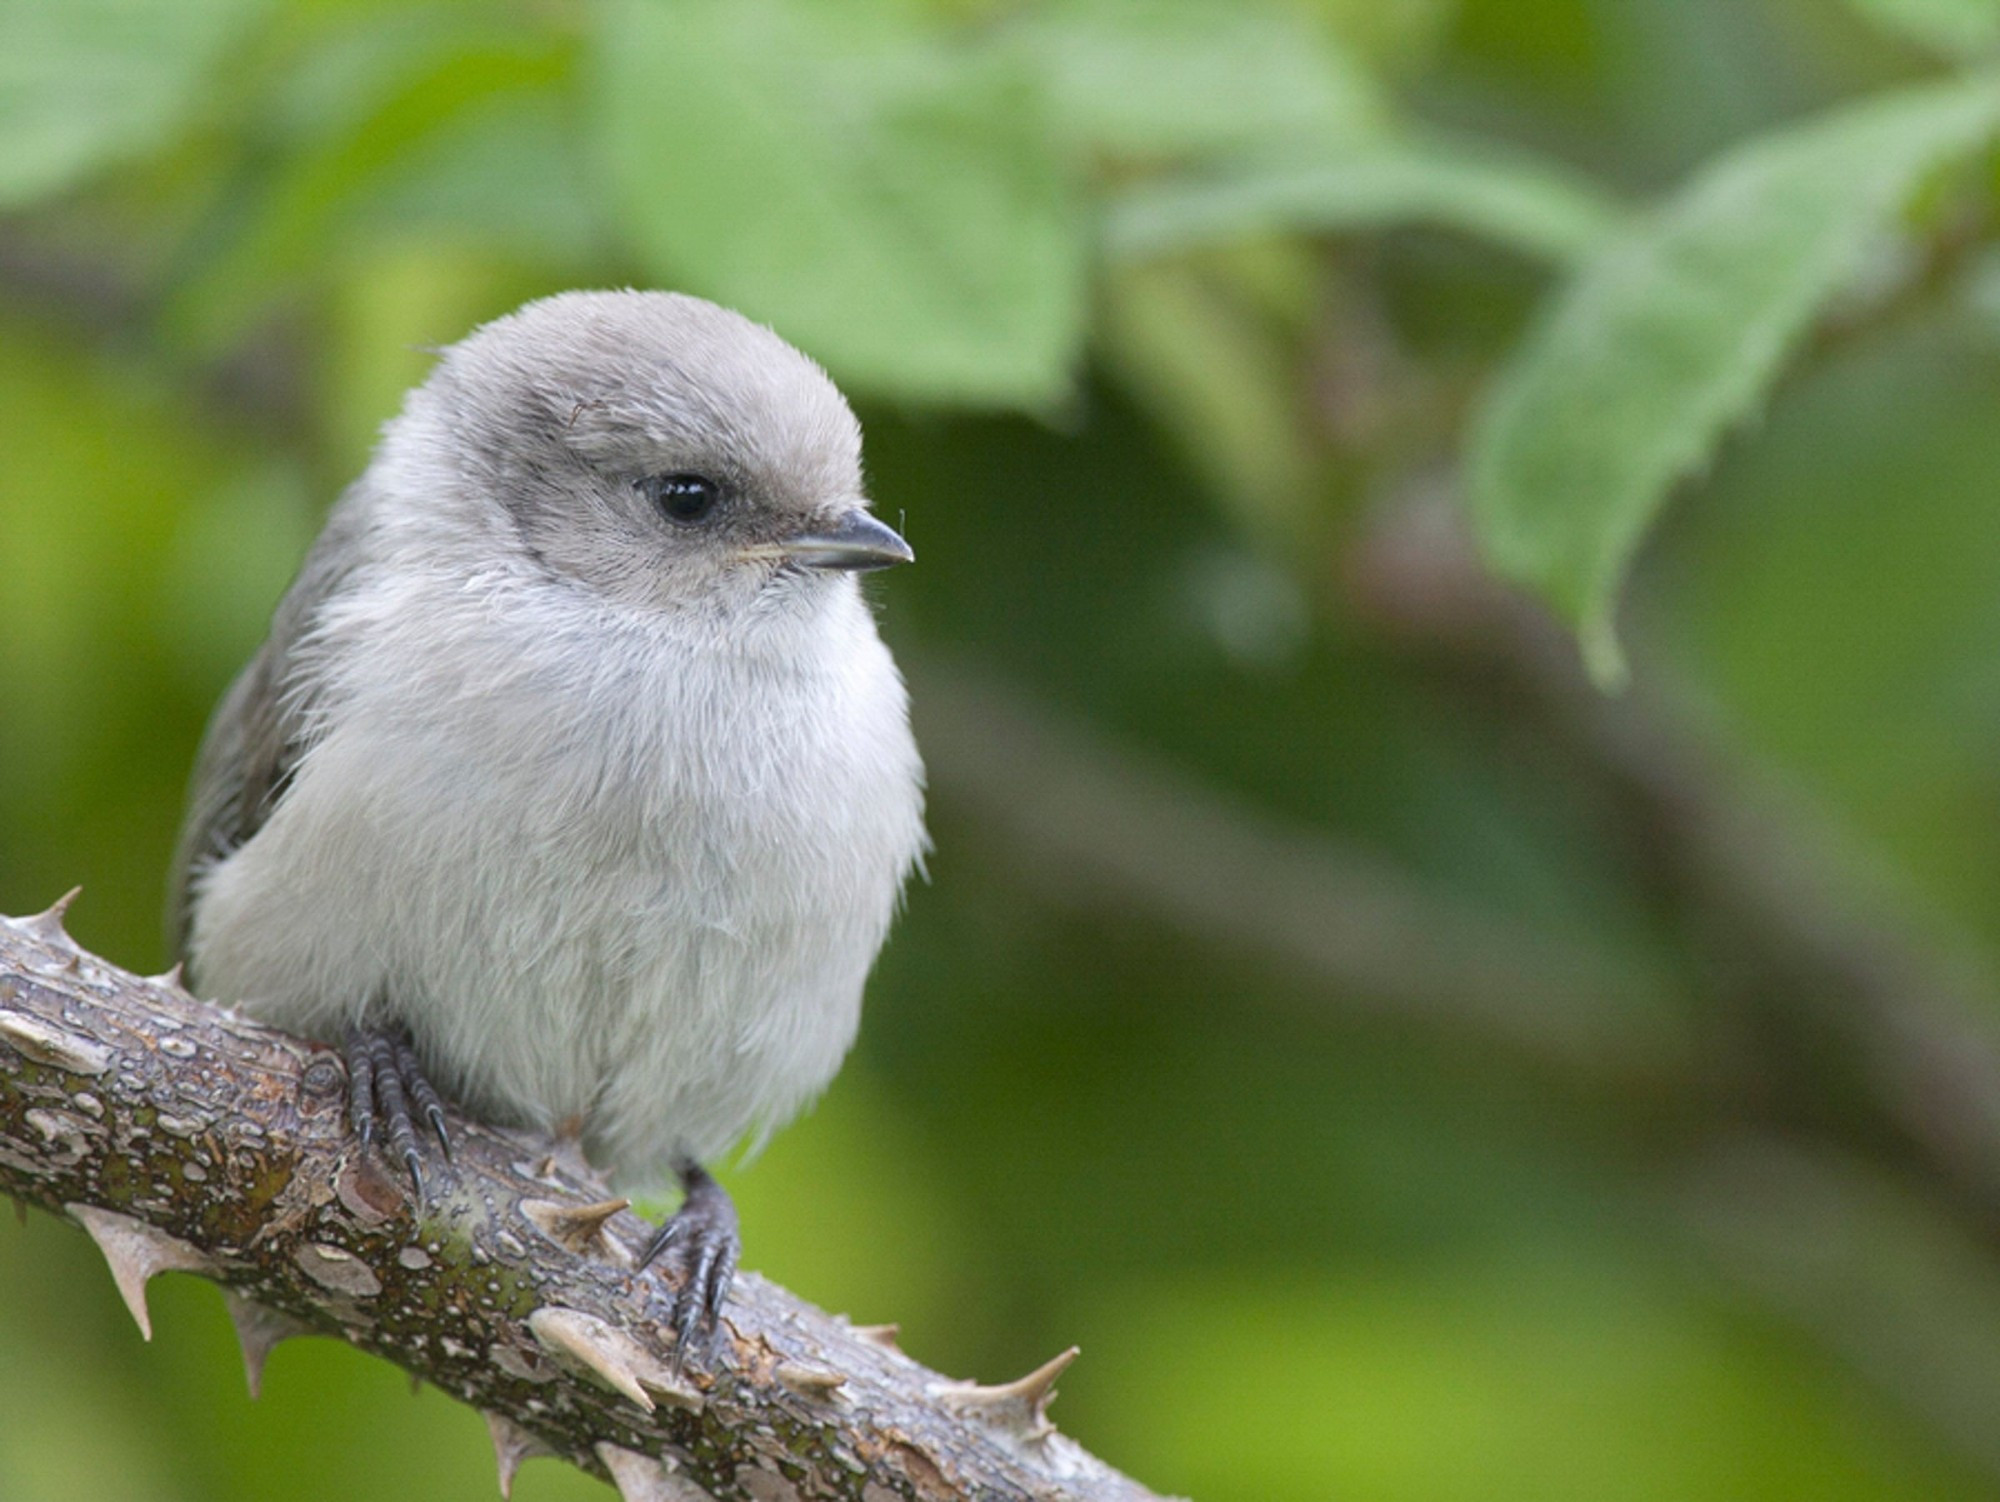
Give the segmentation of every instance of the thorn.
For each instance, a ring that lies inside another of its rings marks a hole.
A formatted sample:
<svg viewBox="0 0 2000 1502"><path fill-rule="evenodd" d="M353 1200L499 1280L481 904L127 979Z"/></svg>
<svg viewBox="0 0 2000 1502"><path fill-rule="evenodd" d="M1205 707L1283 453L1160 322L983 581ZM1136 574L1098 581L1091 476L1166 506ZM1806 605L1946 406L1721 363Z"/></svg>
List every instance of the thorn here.
<svg viewBox="0 0 2000 1502"><path fill-rule="evenodd" d="M186 994L185 977L185 960L177 960L167 971L144 978L149 984L180 994Z"/></svg>
<svg viewBox="0 0 2000 1502"><path fill-rule="evenodd" d="M525 1199L519 1204L523 1215L552 1240L576 1255L585 1255L594 1250L613 1251L615 1245L604 1233L607 1224L616 1214L630 1207L630 1199L619 1197L580 1206L571 1206L540 1199Z"/></svg>
<svg viewBox="0 0 2000 1502"><path fill-rule="evenodd" d="M264 1370L270 1352L283 1340L311 1332L311 1327L292 1316L259 1303L239 1292L225 1287L222 1291L228 1313L235 1328L243 1360L249 1395L254 1400L261 1396Z"/></svg>
<svg viewBox="0 0 2000 1502"><path fill-rule="evenodd" d="M849 1326L851 1334L861 1341L887 1351L902 1354L898 1341L901 1326L897 1323Z"/></svg>
<svg viewBox="0 0 2000 1502"><path fill-rule="evenodd" d="M625 1348L630 1339L593 1315L547 1305L531 1314L528 1325L535 1338L559 1357L568 1357L650 1413L655 1410L655 1402L638 1383L637 1374Z"/></svg>
<svg viewBox="0 0 2000 1502"><path fill-rule="evenodd" d="M420 1395L424 1380L421 1375L411 1371L408 1375L411 1395L414 1398Z"/></svg>
<svg viewBox="0 0 2000 1502"><path fill-rule="evenodd" d="M28 1223L28 1206L25 1200L10 1195L17 1223L24 1226Z"/></svg>
<svg viewBox="0 0 2000 1502"><path fill-rule="evenodd" d="M1055 1396L1054 1381L1078 1356L1080 1348L1072 1346L1027 1375L1008 1384L989 1386L969 1384L954 1385L938 1393L941 1402L953 1411L982 1420L1026 1439L1040 1439L1053 1432L1055 1426L1046 1418L1046 1409Z"/></svg>
<svg viewBox="0 0 2000 1502"><path fill-rule="evenodd" d="M528 1319L529 1330L542 1345L560 1358L565 1357L650 1413L656 1410L655 1396L680 1406L698 1409L705 1403L700 1393L683 1385L668 1365L648 1351L634 1337L595 1316L576 1310L550 1305L536 1310Z"/></svg>
<svg viewBox="0 0 2000 1502"><path fill-rule="evenodd" d="M706 1502L708 1493L684 1478L674 1475L668 1463L600 1440L595 1450L624 1502Z"/></svg>
<svg viewBox="0 0 2000 1502"><path fill-rule="evenodd" d="M502 1499L510 1499L514 1479L521 1464L527 1459L555 1454L552 1449L503 1414L489 1411L484 1414L495 1452L499 1489Z"/></svg>
<svg viewBox="0 0 2000 1502"><path fill-rule="evenodd" d="M779 1383L800 1396L822 1400L829 1399L845 1385L847 1379L840 1373L795 1363L785 1362L776 1366L772 1374Z"/></svg>
<svg viewBox="0 0 2000 1502"><path fill-rule="evenodd" d="M213 1260L193 1246L139 1220L89 1205L70 1203L64 1205L65 1212L85 1228L106 1259L117 1286L143 1337L150 1342L152 1332L145 1289L151 1278L164 1271L215 1272Z"/></svg>
<svg viewBox="0 0 2000 1502"><path fill-rule="evenodd" d="M20 920L20 925L32 935L49 943L74 944L64 926L65 915L82 891L80 886L71 889L43 912Z"/></svg>
<svg viewBox="0 0 2000 1502"><path fill-rule="evenodd" d="M581 1134L582 1117L573 1116L556 1125L549 1149L535 1163L533 1177L546 1180L560 1180L565 1174L596 1187L601 1194L608 1196L610 1191L604 1175L591 1165L583 1150Z"/></svg>

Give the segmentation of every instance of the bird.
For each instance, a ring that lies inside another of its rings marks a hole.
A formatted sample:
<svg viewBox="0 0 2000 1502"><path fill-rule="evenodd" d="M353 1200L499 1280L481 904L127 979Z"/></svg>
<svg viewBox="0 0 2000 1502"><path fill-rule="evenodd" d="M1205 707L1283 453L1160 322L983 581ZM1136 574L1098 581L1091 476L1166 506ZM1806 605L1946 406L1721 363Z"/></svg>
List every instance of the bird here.
<svg viewBox="0 0 2000 1502"><path fill-rule="evenodd" d="M632 290L560 292L488 322L445 350L384 428L366 469L338 500L275 612L268 636L221 699L198 752L171 879L170 935L192 985L246 1014L342 1050L348 1070L347 1118L359 1149L393 1152L424 1202L427 1128L449 1160L444 1099L493 1124L578 1132L588 1160L639 1193L678 1181L684 1198L645 1251L683 1274L670 1310L681 1351L713 1340L741 1249L735 1209L707 1165L791 1120L829 1084L857 1034L864 984L925 851L924 777L903 683L856 576L913 560L908 543L870 510L856 416L825 370L767 327L691 294Z"/></svg>

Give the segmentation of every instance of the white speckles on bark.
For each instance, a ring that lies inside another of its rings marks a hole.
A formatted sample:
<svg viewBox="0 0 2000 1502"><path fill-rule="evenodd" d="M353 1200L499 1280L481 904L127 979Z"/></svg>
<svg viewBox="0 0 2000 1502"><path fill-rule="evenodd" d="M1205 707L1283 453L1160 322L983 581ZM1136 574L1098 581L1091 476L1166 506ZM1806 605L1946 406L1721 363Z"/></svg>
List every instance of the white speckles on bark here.
<svg viewBox="0 0 2000 1502"><path fill-rule="evenodd" d="M351 1297L372 1298L381 1294L383 1284L373 1270L345 1249L325 1243L305 1243L295 1251L295 1261L308 1277L328 1290Z"/></svg>
<svg viewBox="0 0 2000 1502"><path fill-rule="evenodd" d="M753 1464L745 1464L737 1468L735 1480L744 1493L756 1502L802 1502L802 1494L797 1486L777 1471Z"/></svg>
<svg viewBox="0 0 2000 1502"><path fill-rule="evenodd" d="M507 1344L497 1343L488 1349L488 1359L493 1366L513 1378L534 1383L545 1383L555 1379L557 1372L552 1362L540 1359L530 1352L525 1352Z"/></svg>
<svg viewBox="0 0 2000 1502"><path fill-rule="evenodd" d="M104 1129L80 1116L57 1110L31 1107L24 1115L24 1121L38 1133L51 1150L51 1157L57 1167L68 1168L83 1160L90 1151L89 1135L102 1133Z"/></svg>

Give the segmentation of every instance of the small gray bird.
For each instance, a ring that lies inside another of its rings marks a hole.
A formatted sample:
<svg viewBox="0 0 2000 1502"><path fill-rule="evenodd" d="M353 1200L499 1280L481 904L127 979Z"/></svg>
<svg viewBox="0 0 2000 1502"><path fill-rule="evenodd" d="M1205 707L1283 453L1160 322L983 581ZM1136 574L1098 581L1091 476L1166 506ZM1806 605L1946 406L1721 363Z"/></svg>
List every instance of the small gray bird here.
<svg viewBox="0 0 2000 1502"><path fill-rule="evenodd" d="M734 1208L701 1163L788 1120L828 1084L856 1034L863 985L924 842L921 763L908 726L905 689L853 576L912 558L906 542L867 510L856 419L822 369L766 328L696 297L626 291L568 293L529 304L453 345L384 431L371 465L335 508L258 651L219 705L199 757L176 861L170 923L193 984L255 1017L346 1048L352 1126L366 1148L378 1124L424 1197L414 1112L447 1144L437 1087L484 1120L552 1129L579 1122L586 1153L634 1188L680 1178L687 1197L646 1254L671 1251L686 1277L673 1316L681 1340L713 1335L738 1252Z"/></svg>

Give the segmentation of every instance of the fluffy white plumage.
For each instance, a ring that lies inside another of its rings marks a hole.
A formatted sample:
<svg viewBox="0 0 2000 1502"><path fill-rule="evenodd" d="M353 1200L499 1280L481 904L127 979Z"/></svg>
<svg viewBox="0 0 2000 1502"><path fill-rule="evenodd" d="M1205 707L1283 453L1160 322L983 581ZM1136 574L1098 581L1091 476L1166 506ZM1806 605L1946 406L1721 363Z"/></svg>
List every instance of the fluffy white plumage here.
<svg viewBox="0 0 2000 1502"><path fill-rule="evenodd" d="M457 345L389 427L372 466L339 507L265 645L210 729L184 849L187 956L203 990L280 1025L334 1041L361 1022L405 1024L436 1083L480 1115L547 1127L580 1119L591 1156L639 1185L785 1122L828 1083L855 1036L864 982L923 843L921 773L901 682L852 573L784 563L775 544L861 506L858 428L824 373L767 330L699 300L645 293L573 294L532 305ZM724 526L684 528L662 519L641 492L648 474L720 474L737 507ZM258 812L259 755L278 763Z"/></svg>

